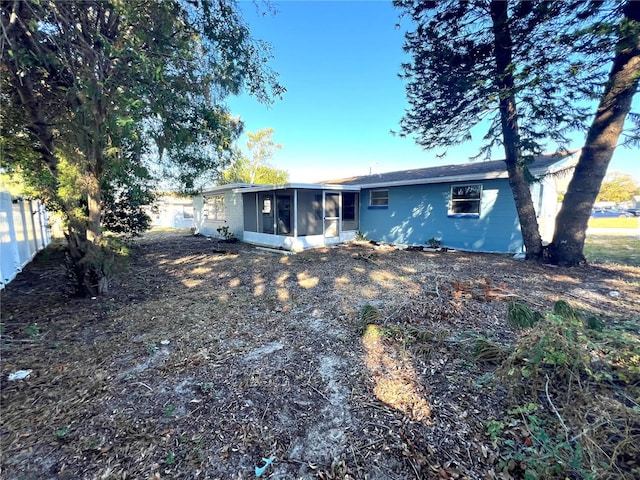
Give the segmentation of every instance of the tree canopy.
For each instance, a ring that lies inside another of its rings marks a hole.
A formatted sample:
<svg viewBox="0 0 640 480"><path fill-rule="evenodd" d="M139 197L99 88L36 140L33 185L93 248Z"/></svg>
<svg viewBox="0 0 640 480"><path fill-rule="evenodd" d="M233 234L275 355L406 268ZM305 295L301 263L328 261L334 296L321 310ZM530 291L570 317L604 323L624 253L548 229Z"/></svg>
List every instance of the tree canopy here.
<svg viewBox="0 0 640 480"><path fill-rule="evenodd" d="M121 204L136 205L148 201L153 181L147 154L155 153L163 176L172 175L186 191L193 188L199 175L218 168L225 161L243 125L231 116L224 103L225 97L245 89L262 101L269 101L285 92L267 63L270 56L267 45L253 39L233 0L85 0L74 2L50 0L2 1L0 13L2 29L0 48L2 54L0 95L3 105L1 113L1 166L8 171L19 171L29 183L35 186L49 205L60 209L66 216L70 251L77 265L100 241L105 211L115 213ZM95 279L83 283L84 289L95 290ZM76 272L81 278L87 272Z"/></svg>
<svg viewBox="0 0 640 480"><path fill-rule="evenodd" d="M604 201L623 202L631 200L633 196L640 195L640 183L630 174L622 172L612 172L607 175L602 183L597 199L597 201Z"/></svg>
<svg viewBox="0 0 640 480"><path fill-rule="evenodd" d="M282 184L287 183L289 176L287 171L272 167L269 163L273 156L276 150L282 149L282 145L278 144L273 141L274 130L270 127L253 132L248 132L246 146L249 154L240 151L228 169L223 172L219 181L220 184L238 183L261 184Z"/></svg>

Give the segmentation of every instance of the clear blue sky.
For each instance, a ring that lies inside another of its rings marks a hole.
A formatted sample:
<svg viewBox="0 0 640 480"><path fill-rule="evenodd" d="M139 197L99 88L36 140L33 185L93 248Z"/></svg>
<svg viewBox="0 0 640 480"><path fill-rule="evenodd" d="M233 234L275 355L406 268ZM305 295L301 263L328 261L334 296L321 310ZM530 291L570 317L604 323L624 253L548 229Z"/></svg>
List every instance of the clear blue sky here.
<svg viewBox="0 0 640 480"><path fill-rule="evenodd" d="M280 75L280 80L287 89L283 98L268 108L246 95L229 99L230 110L244 120L246 131L252 132L269 127L275 129L274 140L284 146L276 153L271 162L274 167L289 171L291 182L311 182L346 176L468 162L470 156L477 154L483 131L473 132L474 141L448 150L445 157L438 157L444 150L424 151L410 139L392 135L390 130L398 130L400 120L407 106L403 81L398 78L402 62L407 58L402 50L403 28L396 28L400 12L394 9L390 1L281 1L272 3L278 13L263 15L252 1L241 1L240 5L254 37L265 40L272 45L275 58L271 65ZM640 150L618 147L609 169L630 173L640 180ZM494 151L492 159L503 159L503 151ZM581 146L583 135L577 135L575 149ZM247 138L243 136L238 143L242 148ZM634 106L638 107L640 99L636 96Z"/></svg>

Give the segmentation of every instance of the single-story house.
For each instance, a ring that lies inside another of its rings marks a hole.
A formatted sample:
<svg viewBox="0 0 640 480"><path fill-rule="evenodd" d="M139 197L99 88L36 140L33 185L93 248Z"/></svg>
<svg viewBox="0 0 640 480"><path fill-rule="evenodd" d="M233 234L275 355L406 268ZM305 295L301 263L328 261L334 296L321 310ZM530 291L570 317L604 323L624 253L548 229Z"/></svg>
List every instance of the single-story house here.
<svg viewBox="0 0 640 480"><path fill-rule="evenodd" d="M189 197L181 197L168 195L164 195L159 197L145 210L151 219L151 226L156 227L181 228L194 228L194 208L192 199Z"/></svg>
<svg viewBox="0 0 640 480"><path fill-rule="evenodd" d="M497 160L400 171L335 180L330 182L343 185L357 185L361 188L360 228L366 238L395 244L424 245L432 238L449 248L474 251L519 253L524 250L519 221L504 160ZM578 152L567 155L543 155L536 158L528 168L536 181L531 183L531 192L543 241L550 242L553 236L556 215L560 205L559 196L565 192L578 158Z"/></svg>
<svg viewBox="0 0 640 480"><path fill-rule="evenodd" d="M216 187L194 198L196 232L210 236L224 237L222 227L241 241L259 245L294 250L337 244L354 239L359 232L370 240L406 245L424 245L433 238L443 246L462 250L518 253L524 250L518 217L504 161L500 160L408 170L340 179L313 184L259 185L237 184ZM565 156L545 155L537 157L529 168L536 181L530 185L543 241L552 239L556 215L559 209L559 197L565 190L577 161L577 152Z"/></svg>
<svg viewBox="0 0 640 480"><path fill-rule="evenodd" d="M289 250L298 250L342 243L354 239L359 228L359 186L316 184L253 185L246 184L232 184L212 188L195 197L193 201L195 211L196 233L221 238L225 237L225 232L247 243Z"/></svg>

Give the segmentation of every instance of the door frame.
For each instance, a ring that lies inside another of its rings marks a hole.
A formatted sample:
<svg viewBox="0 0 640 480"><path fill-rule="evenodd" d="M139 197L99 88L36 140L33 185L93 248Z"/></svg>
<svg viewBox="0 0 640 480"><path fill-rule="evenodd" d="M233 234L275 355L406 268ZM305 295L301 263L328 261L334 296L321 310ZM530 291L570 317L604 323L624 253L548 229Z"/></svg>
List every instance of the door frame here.
<svg viewBox="0 0 640 480"><path fill-rule="evenodd" d="M342 197L341 192L337 191L323 191L323 234L325 238L335 238L340 236L342 229L341 220L342 204L341 206ZM328 217L327 212L327 195L332 195L337 197L336 206L337 204L337 216ZM327 227L333 223L334 221L336 225L336 230L335 235L327 235L328 228Z"/></svg>

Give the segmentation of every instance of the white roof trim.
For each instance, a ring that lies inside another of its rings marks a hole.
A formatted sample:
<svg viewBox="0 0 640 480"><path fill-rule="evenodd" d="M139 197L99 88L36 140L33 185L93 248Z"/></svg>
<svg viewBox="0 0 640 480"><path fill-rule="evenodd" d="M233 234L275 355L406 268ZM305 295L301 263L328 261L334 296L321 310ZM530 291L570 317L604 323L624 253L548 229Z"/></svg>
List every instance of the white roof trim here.
<svg viewBox="0 0 640 480"><path fill-rule="evenodd" d="M489 172L481 175L477 174L460 175L452 176L429 178L424 178L409 180L363 184L360 185L361 188L378 188L413 185L446 183L496 179L504 178L508 178L508 174L505 170L504 172Z"/></svg>
<svg viewBox="0 0 640 480"><path fill-rule="evenodd" d="M205 190L194 196L203 196L205 197L222 193L222 192L231 191L238 188L246 188L255 186L255 184L245 183L234 183L230 184L222 185Z"/></svg>
<svg viewBox="0 0 640 480"><path fill-rule="evenodd" d="M247 193L269 191L295 189L318 190L358 191L361 189L360 185L347 185L325 184L314 184L293 183L274 185L261 185L257 186L255 185L246 187L234 188L233 193Z"/></svg>

